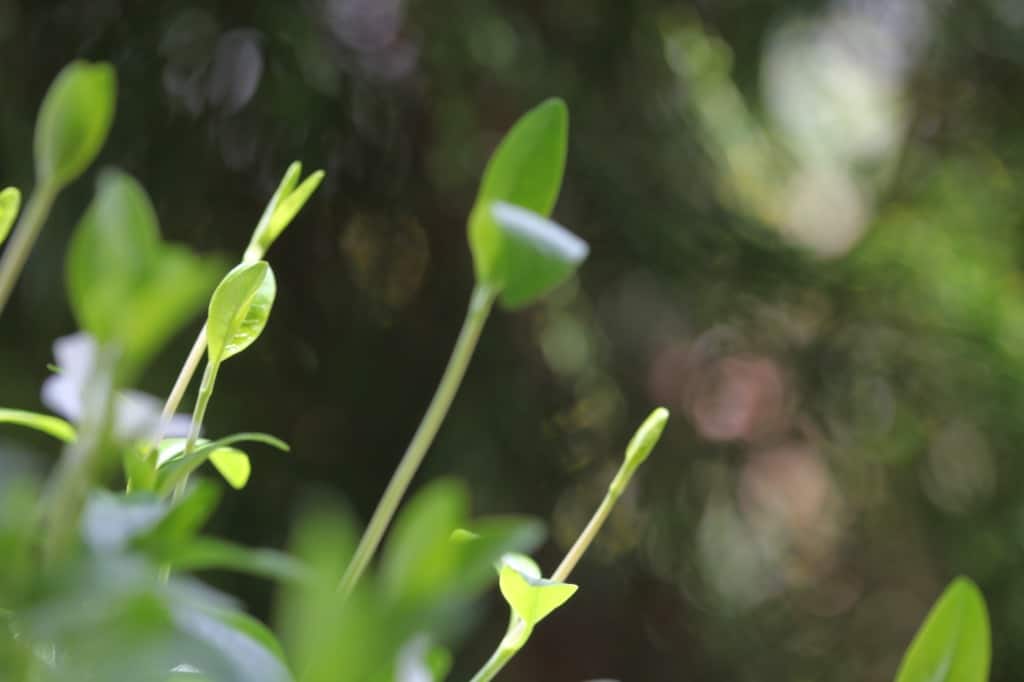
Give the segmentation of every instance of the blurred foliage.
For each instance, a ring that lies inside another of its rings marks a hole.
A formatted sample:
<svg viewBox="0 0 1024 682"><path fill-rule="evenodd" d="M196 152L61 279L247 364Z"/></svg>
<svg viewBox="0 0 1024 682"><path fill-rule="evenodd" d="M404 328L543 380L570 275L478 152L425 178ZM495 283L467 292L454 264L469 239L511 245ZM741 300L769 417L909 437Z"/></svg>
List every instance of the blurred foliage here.
<svg viewBox="0 0 1024 682"><path fill-rule="evenodd" d="M223 370L221 397L207 421L223 434L255 423L292 443L294 455L259 458L247 492L227 498L211 524L218 533L247 544L283 546L296 507L313 489L343 490L363 518L372 508L440 373L473 279L463 226L483 163L515 115L548 95L563 96L574 114L566 181L554 216L592 244L587 270L543 307L496 317L424 472L466 478L481 512L529 511L552 521L553 541L538 557L548 565L573 538L601 493L631 426L656 402L688 415L693 429L674 428L618 510L577 579L587 585L508 668L507 680L891 680L907 643L942 586L957 572L973 576L992 605L994 680L1011 680L1024 664L1013 643L1024 637L1024 501L1019 493L1024 319L1022 282L1024 17L1014 0L805 0L787 3L629 0L498 2L359 0L128 3L121 0L0 0L0 183L30 189L33 109L59 68L75 57L113 61L121 92L114 136L100 159L126 168L151 190L165 234L211 253L237 253L291 158L328 171L322 188L274 250L281 294L262 342ZM69 232L90 198L88 181L62 195L0 329L3 404L36 409L52 341L74 328L59 282ZM3 430L3 477L47 467L51 443ZM498 598L474 617L488 620L456 658L456 678L484 659L505 625ZM192 337L186 333L161 355L142 383L166 394ZM264 583L215 574L211 578L262 614L270 608ZM248 400L257 389L275 392L271 404Z"/></svg>

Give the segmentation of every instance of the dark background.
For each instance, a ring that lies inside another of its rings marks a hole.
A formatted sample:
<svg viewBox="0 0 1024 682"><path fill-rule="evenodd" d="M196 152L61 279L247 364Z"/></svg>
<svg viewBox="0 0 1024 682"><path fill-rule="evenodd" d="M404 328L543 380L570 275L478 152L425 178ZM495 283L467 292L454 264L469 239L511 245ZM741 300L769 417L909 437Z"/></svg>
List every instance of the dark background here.
<svg viewBox="0 0 1024 682"><path fill-rule="evenodd" d="M473 281L464 225L485 160L514 118L548 95L565 97L572 117L567 177L555 217L589 241L592 252L578 279L528 311L493 315L455 405L417 481L448 474L468 481L477 513L525 512L549 521L552 538L537 557L550 572L598 499L633 428L656 403L674 410L667 436L577 573L580 595L543 625L503 678L536 682L611 678L630 681L889 680L918 622L943 585L958 572L974 577L988 596L995 628L994 680L1012 680L1024 665L1024 503L1020 446L1024 377L1024 68L1024 7L1014 0L707 0L689 3L624 0L453 1L347 0L201 2L0 0L0 183L31 187L31 132L38 103L56 72L75 56L112 61L120 77L117 119L101 160L135 173L152 194L167 237L237 258L286 165L295 158L327 172L325 184L269 254L280 284L274 315L260 343L224 367L206 424L212 433L264 429L293 444L288 456L253 447L254 475L247 490L227 496L212 529L245 543L281 547L303 500L323 492L346 499L363 519L367 517L429 400L458 329ZM36 410L52 342L74 329L62 287L66 239L91 195L93 173L61 196L0 328L0 401ZM484 660L504 629L505 609L496 596L481 604L477 634L457 652L454 679L463 679ZM165 395L193 338L195 325L176 338L143 379L144 389ZM265 615L271 592L261 581L211 576ZM54 452L51 444L12 432L0 435L8 450Z"/></svg>

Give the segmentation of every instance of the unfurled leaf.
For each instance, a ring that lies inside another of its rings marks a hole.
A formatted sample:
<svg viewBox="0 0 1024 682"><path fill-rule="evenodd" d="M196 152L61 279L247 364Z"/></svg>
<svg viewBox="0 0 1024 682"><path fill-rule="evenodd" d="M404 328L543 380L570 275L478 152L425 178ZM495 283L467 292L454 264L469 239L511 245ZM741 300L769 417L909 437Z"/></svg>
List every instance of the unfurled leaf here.
<svg viewBox="0 0 1024 682"><path fill-rule="evenodd" d="M204 604L185 603L171 605L175 624L184 631L202 640L219 654L232 674L226 679L232 682L291 682L293 678L285 661L283 650L270 630L257 620L241 612L211 607Z"/></svg>
<svg viewBox="0 0 1024 682"><path fill-rule="evenodd" d="M493 224L486 245L481 241L480 250L489 261L487 282L499 292L499 300L505 307L515 309L532 303L568 279L585 259L589 251L586 242L551 220L524 208L503 202L495 202L489 206Z"/></svg>
<svg viewBox="0 0 1024 682"><path fill-rule="evenodd" d="M178 327L197 311L210 292L221 271L220 263L199 258L186 249L161 243L156 214L146 192L134 178L120 171L106 170L99 178L94 198L73 234L68 253L66 270L69 299L79 326L102 342L114 341L124 351L126 373L141 367Z"/></svg>
<svg viewBox="0 0 1024 682"><path fill-rule="evenodd" d="M125 173L106 169L99 177L94 198L73 234L69 247L67 265L67 280L70 303L80 327L102 342L112 340L126 314L126 306L147 277L160 247L159 227L155 211L147 194L137 180Z"/></svg>
<svg viewBox="0 0 1024 682"><path fill-rule="evenodd" d="M66 443L74 441L76 434L74 427L66 421L57 417L21 410L0 408L0 424L13 424L33 429L53 437Z"/></svg>
<svg viewBox="0 0 1024 682"><path fill-rule="evenodd" d="M11 186L0 191L0 246L5 241L18 215L20 209L21 197L20 190Z"/></svg>
<svg viewBox="0 0 1024 682"><path fill-rule="evenodd" d="M187 543L161 548L165 552L153 558L169 565L176 571L228 570L267 578L279 581L300 582L309 579L309 571L300 561L285 553L269 549L254 549L241 546L217 538L199 537Z"/></svg>
<svg viewBox="0 0 1024 682"><path fill-rule="evenodd" d="M224 447L213 450L209 455L209 459L212 464L231 487L237 490L243 489L248 482L251 472L251 465L248 455L244 452L235 448Z"/></svg>
<svg viewBox="0 0 1024 682"><path fill-rule="evenodd" d="M218 363L231 357L244 350L256 340L266 325L276 293L276 284L272 270L264 260L253 263L243 263L228 273L214 292L210 302L207 325L208 350L211 363Z"/></svg>
<svg viewBox="0 0 1024 682"><path fill-rule="evenodd" d="M501 592L515 615L525 623L527 629L531 629L544 618L567 601L577 590L577 585L546 580L536 576L533 570L528 573L524 572L513 563L505 561L499 575L499 584Z"/></svg>
<svg viewBox="0 0 1024 682"><path fill-rule="evenodd" d="M489 204L500 201L524 207L543 216L549 215L558 197L564 172L568 138L568 111L564 102L556 97L545 101L522 116L505 136L489 160L476 199L472 220L480 219L482 224L471 224L471 241L474 231L483 227L490 219L484 212Z"/></svg>
<svg viewBox="0 0 1024 682"><path fill-rule="evenodd" d="M95 159L106 140L114 115L117 83L114 68L108 63L91 63L79 60L71 63L62 70L51 85L42 103L36 123L34 146L36 173L39 184L61 187L76 179Z"/></svg>
<svg viewBox="0 0 1024 682"><path fill-rule="evenodd" d="M977 586L969 578L959 577L951 583L930 611L907 651L896 676L896 682L988 682L991 654L991 640L988 614L984 598Z"/></svg>
<svg viewBox="0 0 1024 682"><path fill-rule="evenodd" d="M296 161L289 166L280 184L268 204L254 232L246 252L246 261L261 259L272 244L291 222L323 180L324 172L319 170L311 174L301 184L297 184L302 172L302 164Z"/></svg>
<svg viewBox="0 0 1024 682"><path fill-rule="evenodd" d="M568 114L564 102L551 98L523 116L506 135L488 163L469 221L469 237L478 283L504 294L502 301L511 308L524 305L554 284L543 280L553 274L546 271L562 259L577 255L580 259L586 254L578 255L580 241L574 237L570 240L546 239L553 234L568 233L561 229L555 230L541 229L536 239L527 238L538 230L529 228L546 225L530 217L535 214L542 219L550 215L561 186L567 148ZM495 206L506 204L525 209L523 213L495 212ZM576 246L560 256L558 246L565 246L571 243Z"/></svg>

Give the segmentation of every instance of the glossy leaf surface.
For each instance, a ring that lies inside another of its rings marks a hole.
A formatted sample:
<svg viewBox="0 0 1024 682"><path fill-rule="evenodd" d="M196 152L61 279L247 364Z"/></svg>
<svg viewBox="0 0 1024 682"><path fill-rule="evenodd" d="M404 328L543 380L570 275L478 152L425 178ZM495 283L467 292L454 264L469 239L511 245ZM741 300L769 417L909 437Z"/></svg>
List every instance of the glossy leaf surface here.
<svg viewBox="0 0 1024 682"><path fill-rule="evenodd" d="M257 339L266 325L276 293L276 284L272 270L264 260L253 263L243 263L228 273L214 292L210 302L207 325L208 351L211 362L218 363L243 351Z"/></svg>

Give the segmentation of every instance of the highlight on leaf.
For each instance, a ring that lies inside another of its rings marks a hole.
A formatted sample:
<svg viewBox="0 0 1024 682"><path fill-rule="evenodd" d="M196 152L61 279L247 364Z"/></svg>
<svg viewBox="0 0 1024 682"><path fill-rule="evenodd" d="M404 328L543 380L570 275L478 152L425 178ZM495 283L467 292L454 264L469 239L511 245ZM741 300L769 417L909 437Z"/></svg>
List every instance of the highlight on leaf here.
<svg viewBox="0 0 1024 682"><path fill-rule="evenodd" d="M19 213L21 201L21 192L16 188L12 187L8 187L0 191L0 246L4 243Z"/></svg>
<svg viewBox="0 0 1024 682"><path fill-rule="evenodd" d="M535 563L526 563L522 557L504 557L499 576L499 587L503 596L515 615L523 621L529 630L572 597L578 589L578 585L547 580L540 577Z"/></svg>
<svg viewBox="0 0 1024 682"><path fill-rule="evenodd" d="M218 286L210 300L207 325L208 353L212 363L217 364L243 351L257 339L266 325L276 294L276 282L272 271L266 260L253 263L242 263L229 272Z"/></svg>

